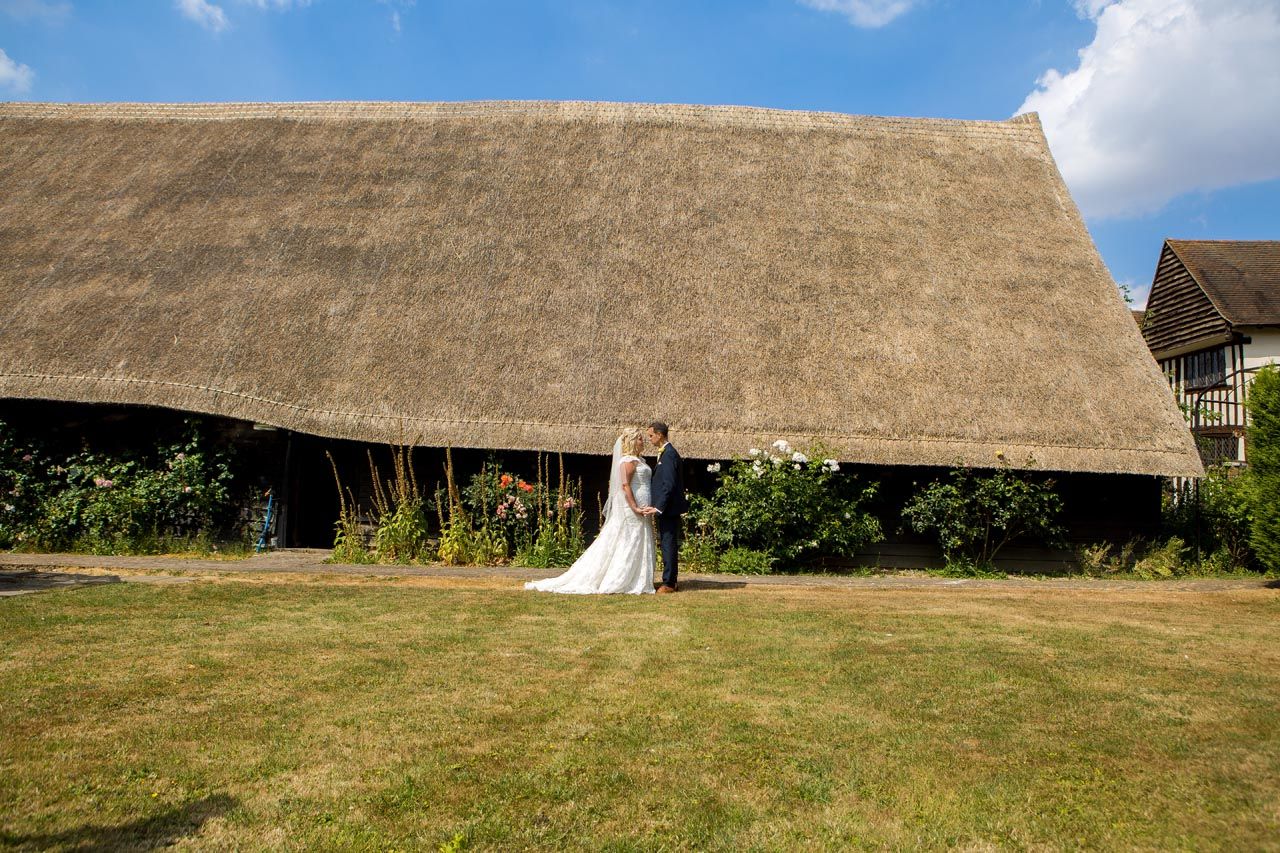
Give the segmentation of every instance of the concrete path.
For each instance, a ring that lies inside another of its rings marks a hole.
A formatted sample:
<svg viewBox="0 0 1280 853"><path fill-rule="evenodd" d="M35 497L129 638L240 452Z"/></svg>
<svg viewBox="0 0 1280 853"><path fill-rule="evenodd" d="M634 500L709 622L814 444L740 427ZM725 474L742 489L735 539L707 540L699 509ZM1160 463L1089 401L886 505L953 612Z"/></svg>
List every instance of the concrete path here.
<svg viewBox="0 0 1280 853"><path fill-rule="evenodd" d="M100 556L69 554L24 554L0 553L0 595L77 586L88 583L131 582L186 582L202 574L297 573L311 575L390 577L426 577L464 579L507 579L514 583L555 575L557 570L499 567L476 567L325 564L330 551L315 549L288 549L237 560L136 556ZM918 572L891 572L873 576L801 575L743 576L684 574L680 586L687 590L780 586L830 587L864 589L954 588L959 589L1080 589L1113 590L1126 589L1199 592L1268 588L1280 590L1280 581L1272 579L1184 579L1163 581L1104 580L1083 578L1042 579L1022 578L996 579L958 579L937 577ZM75 574L86 569L98 571L144 572L149 574L103 575Z"/></svg>

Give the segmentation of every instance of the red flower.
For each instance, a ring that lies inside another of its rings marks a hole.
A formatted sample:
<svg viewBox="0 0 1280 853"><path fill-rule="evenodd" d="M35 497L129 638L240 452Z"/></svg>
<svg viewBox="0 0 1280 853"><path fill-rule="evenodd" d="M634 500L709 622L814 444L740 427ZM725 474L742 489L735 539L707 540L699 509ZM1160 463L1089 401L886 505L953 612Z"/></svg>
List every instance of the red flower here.
<svg viewBox="0 0 1280 853"><path fill-rule="evenodd" d="M503 473L500 478L500 483L501 487L506 488L512 483L513 477L509 474Z"/></svg>
<svg viewBox="0 0 1280 853"><path fill-rule="evenodd" d="M534 487L522 480L517 482L518 488L526 492L532 492L534 489Z"/></svg>

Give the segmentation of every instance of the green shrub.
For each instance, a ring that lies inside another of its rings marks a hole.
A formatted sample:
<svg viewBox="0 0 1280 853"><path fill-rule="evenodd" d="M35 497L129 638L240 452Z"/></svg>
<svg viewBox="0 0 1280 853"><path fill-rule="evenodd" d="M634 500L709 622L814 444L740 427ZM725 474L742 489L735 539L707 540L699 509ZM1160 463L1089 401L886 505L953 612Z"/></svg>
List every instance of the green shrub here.
<svg viewBox="0 0 1280 853"><path fill-rule="evenodd" d="M943 568L932 571L931 574L944 577L990 579L1008 578L1008 573L995 569L992 563L978 563L965 556L953 556L947 560Z"/></svg>
<svg viewBox="0 0 1280 853"><path fill-rule="evenodd" d="M0 511L0 547L85 551L96 553L152 553L192 543L245 539L249 532L239 528L239 502L233 492L232 458L229 450L216 448L195 419L186 420L184 438L155 448L143 448L112 454L84 450L64 455L50 453L31 442L23 442L8 425L0 423L0 494L4 495Z"/></svg>
<svg viewBox="0 0 1280 853"><path fill-rule="evenodd" d="M1137 539L1131 539L1118 549L1111 543L1103 543L1081 546L1076 549L1076 559L1081 573L1090 577L1107 577L1132 572L1142 542Z"/></svg>
<svg viewBox="0 0 1280 853"><path fill-rule="evenodd" d="M995 555L1010 541L1022 537L1048 542L1056 541L1062 532L1057 520L1061 512L1061 500L1054 490L1055 481L1005 468L986 474L979 474L968 468L957 468L945 479L935 481L919 489L903 509L903 517L915 532L934 535L948 563L967 571L988 571L993 568Z"/></svg>
<svg viewBox="0 0 1280 853"><path fill-rule="evenodd" d="M392 469L390 477L380 478L371 450L366 451L372 481L375 518L373 545L379 562L405 564L421 560L426 554L428 546L428 533L423 497L419 489L412 463L412 448L405 445L391 445Z"/></svg>
<svg viewBox="0 0 1280 853"><path fill-rule="evenodd" d="M335 525L335 542L331 562L351 564L364 564L376 562L376 558L370 551L365 540L364 530L354 509L348 506L344 506Z"/></svg>
<svg viewBox="0 0 1280 853"><path fill-rule="evenodd" d="M770 573L773 568L775 560L769 553L738 547L729 549L719 556L716 566L716 571L728 574L755 575L762 575Z"/></svg>
<svg viewBox="0 0 1280 853"><path fill-rule="evenodd" d="M555 526L543 524L540 528L534 540L518 550L512 562L516 565L533 568L570 567L583 550L558 536Z"/></svg>
<svg viewBox="0 0 1280 853"><path fill-rule="evenodd" d="M1256 477L1252 471L1217 466L1209 471L1198 483L1202 525L1206 541L1202 542L1203 551L1224 554L1231 570L1252 568L1257 561L1250 541L1253 527L1255 500L1253 495Z"/></svg>
<svg viewBox="0 0 1280 853"><path fill-rule="evenodd" d="M1280 371L1274 366L1268 366L1259 371L1249 388L1247 405L1250 421L1247 433L1248 460L1251 473L1252 516L1249 542L1259 562L1269 571L1280 571Z"/></svg>
<svg viewBox="0 0 1280 853"><path fill-rule="evenodd" d="M530 546L537 534L539 510L547 501L546 488L540 484L530 483L511 473L504 471L496 459L490 459L461 492L462 504L469 517L484 525L505 541L507 551L512 553Z"/></svg>
<svg viewBox="0 0 1280 853"><path fill-rule="evenodd" d="M792 565L818 556L846 556L882 537L879 521L864 508L875 497L876 485L862 486L854 476L841 472L835 459L822 459L822 448L812 448L806 455L780 440L764 451L753 449L747 458L734 461L722 473L719 465L709 466L709 470L722 475L716 491L710 497L694 496L689 516L690 522L715 542L719 550L742 548L769 555L775 564Z"/></svg>
<svg viewBox="0 0 1280 853"><path fill-rule="evenodd" d="M719 571L719 563L720 555L715 543L710 537L705 535L695 526L691 531L687 529L681 539L679 555L679 564L686 571L697 573L713 573Z"/></svg>
<svg viewBox="0 0 1280 853"><path fill-rule="evenodd" d="M387 512L380 515L374 534L374 545L379 561L405 564L420 559L426 551L428 539L427 524L421 496L413 495L400 500ZM335 541L335 551L338 545Z"/></svg>
<svg viewBox="0 0 1280 853"><path fill-rule="evenodd" d="M563 456L558 456L558 480L554 488L551 483L550 457L538 455L538 480L531 483L503 469L496 459L486 463L461 493L463 509L476 526L471 535L469 562L485 564L503 562L510 556L513 564L536 568L568 567L584 550L581 482L571 483L565 476Z"/></svg>
<svg viewBox="0 0 1280 853"><path fill-rule="evenodd" d="M1189 574L1188 565L1185 559L1187 549L1184 540L1175 536L1168 539L1164 544L1153 546L1141 559L1137 560L1133 568L1133 573L1141 578L1149 580L1174 578Z"/></svg>
<svg viewBox="0 0 1280 853"><path fill-rule="evenodd" d="M437 556L440 562L446 565L460 565L468 563L473 549L473 532L468 521L454 514L441 524L441 532L438 543Z"/></svg>

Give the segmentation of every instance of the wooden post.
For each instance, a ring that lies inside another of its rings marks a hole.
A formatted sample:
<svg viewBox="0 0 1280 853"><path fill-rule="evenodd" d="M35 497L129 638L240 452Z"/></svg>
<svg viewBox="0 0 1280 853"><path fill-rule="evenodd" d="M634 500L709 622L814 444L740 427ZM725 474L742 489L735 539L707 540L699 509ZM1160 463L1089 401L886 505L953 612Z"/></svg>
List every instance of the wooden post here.
<svg viewBox="0 0 1280 853"><path fill-rule="evenodd" d="M291 546L290 538L293 506L296 487L294 472L292 431L286 431L286 444L283 469L281 477L281 487L277 492L279 504L277 511L276 542L278 548L286 548Z"/></svg>

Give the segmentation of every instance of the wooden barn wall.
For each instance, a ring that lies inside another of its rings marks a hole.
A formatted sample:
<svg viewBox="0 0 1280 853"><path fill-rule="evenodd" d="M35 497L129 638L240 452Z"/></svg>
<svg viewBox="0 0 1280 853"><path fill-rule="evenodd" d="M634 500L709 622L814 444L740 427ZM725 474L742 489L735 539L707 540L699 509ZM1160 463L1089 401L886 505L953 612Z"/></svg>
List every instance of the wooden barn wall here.
<svg viewBox="0 0 1280 853"><path fill-rule="evenodd" d="M242 466L261 488L274 488L284 498L280 520L283 545L291 547L330 547L339 505L330 453L343 483L366 510L372 503L373 477L369 460L382 478L391 474L392 458L390 447L276 431L262 431L245 422L199 415L211 434L233 443ZM1154 537L1160 522L1160 478L1142 475L1063 473L1054 475L1065 509L1063 520L1069 544L1126 541L1135 536ZM190 415L156 408L0 400L0 418L27 429L37 429L66 446L84 442L104 451L154 443ZM902 505L919 486L946 475L946 468L849 465L844 470L866 481L879 483L879 498L873 509L881 517L887 540L854 559L859 565L924 566L940 564L941 554L926 539L905 529L899 514ZM565 476L582 487L587 532L593 535L597 528L599 499L608 488L608 455L564 454ZM538 453L455 450L452 457L462 486L485 462L497 458L505 470L531 481L538 477ZM420 447L413 452L414 471L423 493L431 494L444 479L445 450ZM1007 558L1018 564L1048 571L1070 559L1070 552L1026 547L1026 543L1014 543ZM710 492L716 482L705 461L686 460L685 483L690 492ZM558 480L560 457L551 453L541 458L553 484Z"/></svg>

